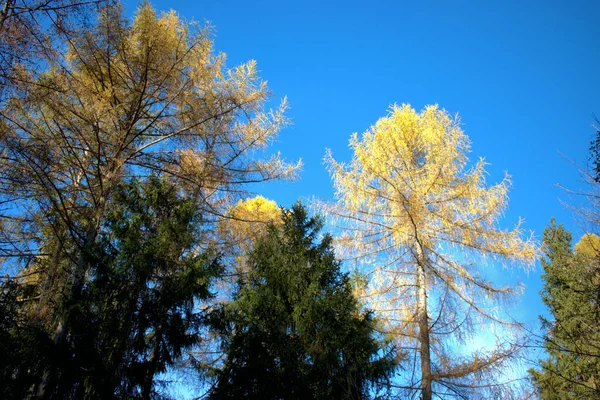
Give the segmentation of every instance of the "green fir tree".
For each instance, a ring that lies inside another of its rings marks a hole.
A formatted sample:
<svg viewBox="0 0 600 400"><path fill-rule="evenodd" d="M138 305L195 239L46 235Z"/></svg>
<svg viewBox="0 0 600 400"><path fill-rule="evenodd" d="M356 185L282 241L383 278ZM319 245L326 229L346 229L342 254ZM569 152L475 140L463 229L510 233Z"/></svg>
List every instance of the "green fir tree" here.
<svg viewBox="0 0 600 400"><path fill-rule="evenodd" d="M542 327L545 331L544 347L548 355L547 359L541 360L539 369L530 371L539 394L544 399L585 399L600 398L600 285L599 250L600 239L594 235L585 235L572 250L572 235L561 225L557 225L553 219L543 233L544 257L541 262L545 272L542 276L545 282L542 292L542 299L550 311L552 318L541 317Z"/></svg>
<svg viewBox="0 0 600 400"><path fill-rule="evenodd" d="M197 251L204 220L194 200L182 197L177 186L157 177L152 176L144 181L135 179L117 186L113 198L108 204L105 222L100 226L98 242L84 255L90 267L79 301L63 303L61 310L71 328L72 338L65 344L57 343L32 314L26 298L36 297L39 286L11 280L2 285L0 299L0 348L7 356L0 363L0 395L4 398L94 399L115 398L154 398L158 393L157 377L184 356L185 352L200 341L204 318L197 305L211 296L210 285L221 269L217 258L208 251ZM48 370L51 375L45 379L56 383L40 394L37 388Z"/></svg>
<svg viewBox="0 0 600 400"><path fill-rule="evenodd" d="M218 381L211 398L309 399L355 399L364 398L384 387L395 366L392 349L384 347L377 337L374 320L370 312L362 313L353 294L348 276L340 271L340 262L334 257L331 235L318 236L323 224L319 218L310 218L302 205L296 204L290 211L282 211L282 225L271 225L266 235L258 239L248 258L249 272L247 280L239 284L235 301L221 308L215 316L215 325L223 336L227 356L222 369L218 373Z"/></svg>

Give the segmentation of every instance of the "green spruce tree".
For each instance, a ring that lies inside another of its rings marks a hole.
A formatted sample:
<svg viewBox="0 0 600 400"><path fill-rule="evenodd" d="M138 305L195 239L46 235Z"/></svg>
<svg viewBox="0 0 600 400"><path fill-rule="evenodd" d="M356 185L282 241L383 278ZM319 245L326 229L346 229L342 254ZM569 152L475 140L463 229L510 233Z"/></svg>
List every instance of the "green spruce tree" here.
<svg viewBox="0 0 600 400"><path fill-rule="evenodd" d="M117 186L113 197L107 206L106 219L100 228L98 242L84 255L90 267L79 301L62 304L60 309L71 327L72 337L66 344L57 343L36 319L32 318L27 299L39 296L39 285L10 280L1 286L0 305L0 348L6 356L0 363L0 395L4 398L40 398L63 399L138 398L149 399L157 394L157 377L184 356L185 352L200 341L204 318L197 305L211 296L210 285L221 269L217 258L208 251L197 251L203 220L197 204L191 199L183 197L177 186L163 179L152 176L144 181L134 179ZM45 378L57 383L46 389L42 397L37 389L45 371L51 371L52 375Z"/></svg>
<svg viewBox="0 0 600 400"><path fill-rule="evenodd" d="M217 383L211 398L307 399L360 399L383 388L395 365L390 348L382 348L375 331L375 322L370 312L362 313L353 294L348 276L340 271L340 262L336 260L332 247L332 237L327 234L320 238L319 234L323 222L318 218L309 218L306 209L298 203L290 211L282 211L282 224L271 225L266 235L258 240L248 258L249 273L246 281L240 282L234 301L220 309L215 316L215 326L223 336L227 356L222 369L217 373Z"/></svg>
<svg viewBox="0 0 600 400"><path fill-rule="evenodd" d="M98 315L94 323L97 327L93 340L87 347L95 350L96 359L88 358L92 363L86 370L97 369L87 377L102 398L115 397L125 398L138 397L149 399L154 394L157 376L184 356L184 351L200 342L203 316L197 307L198 303L211 297L210 285L220 270L217 255L204 251L199 251L203 225L203 217L193 199L183 197L177 186L163 179L152 177L145 182L133 181L119 186L113 203L109 205L105 227L100 236L98 254L102 255L92 263L94 276L87 291L91 311L97 311Z"/></svg>
<svg viewBox="0 0 600 400"><path fill-rule="evenodd" d="M544 347L548 354L548 358L540 361L540 369L530 371L539 394L544 399L584 399L600 398L600 277L598 239L595 235L585 235L573 251L571 233L566 230L562 224L557 226L553 219L543 233L544 257L541 262L545 272L542 276L545 282L541 300L549 307L552 318L541 317L544 332Z"/></svg>
<svg viewBox="0 0 600 400"><path fill-rule="evenodd" d="M5 277L0 279L0 399L22 399L30 397L30 389L36 382L36 378L40 376L52 356L53 343L42 326L37 320L25 318L22 311L27 304L33 288L29 285L20 283L16 280Z"/></svg>

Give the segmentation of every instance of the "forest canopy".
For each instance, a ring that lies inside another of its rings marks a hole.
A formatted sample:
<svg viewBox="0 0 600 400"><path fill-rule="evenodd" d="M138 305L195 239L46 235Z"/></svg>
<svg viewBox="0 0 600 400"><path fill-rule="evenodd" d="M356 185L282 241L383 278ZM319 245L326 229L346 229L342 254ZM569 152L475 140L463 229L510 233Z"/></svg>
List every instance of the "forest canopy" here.
<svg viewBox="0 0 600 400"><path fill-rule="evenodd" d="M582 191L585 206L573 208L583 227L578 238L559 221L551 219L538 244L534 234L526 234L522 220L507 229L511 175L498 176L483 157L472 157L472 143L460 118L434 103L415 110L410 104L394 104L363 133L350 136L350 161L343 162L310 136L300 150L323 154L333 185L333 199L321 198L315 183L313 200L283 204L266 183L299 178L303 162L284 159L278 137L291 122L286 98L276 99L254 59L232 66L217 46L212 25L188 21L175 11L160 12L144 0L131 15L119 0L3 0L0 4L0 378L1 399L193 398L324 399L405 398L600 398L600 243L598 225L600 130L589 144L589 166L578 168L587 189ZM511 312L523 288L489 276L534 273L536 261L543 267L541 300L548 309L537 329L513 318ZM315 112L320 137L335 138L322 113ZM298 47L297 65L305 50ZM358 90L358 81L346 85Z"/></svg>

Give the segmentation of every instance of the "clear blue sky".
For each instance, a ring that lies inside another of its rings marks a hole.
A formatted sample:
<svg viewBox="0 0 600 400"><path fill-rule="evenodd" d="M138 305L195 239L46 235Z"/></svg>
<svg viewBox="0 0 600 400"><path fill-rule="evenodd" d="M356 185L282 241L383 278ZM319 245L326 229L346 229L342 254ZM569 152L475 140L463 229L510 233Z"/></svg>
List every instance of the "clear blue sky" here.
<svg viewBox="0 0 600 400"><path fill-rule="evenodd" d="M193 2L172 0L151 2L159 10L175 9L183 18L209 21L215 28L215 49L227 53L230 66L252 59L257 60L262 78L268 81L276 99L288 96L293 125L284 130L273 148L290 160L304 159L304 169L300 180L293 183L271 184L260 189L262 194L288 207L297 199L317 197L332 199L333 193L331 181L322 161L326 148L331 148L337 160L348 160L352 156L347 146L350 133L362 132L386 113L388 106L394 103L409 103L417 109L435 102L450 112L460 114L465 132L472 141L472 161L482 156L491 164L488 168L490 184L499 181L506 170L512 175L513 187L503 225L510 228L521 215L525 220L525 229L533 230L538 238L552 216L580 235L573 214L559 202L559 198L569 202L567 194L554 186L558 183L569 188L581 187L577 171L560 153L579 163L585 163L589 143L594 134L592 113L600 116L600 1L412 1L202 1ZM531 323L543 309L539 298L541 267L529 274L516 273L527 286L519 314ZM136 6L129 1L128 10Z"/></svg>

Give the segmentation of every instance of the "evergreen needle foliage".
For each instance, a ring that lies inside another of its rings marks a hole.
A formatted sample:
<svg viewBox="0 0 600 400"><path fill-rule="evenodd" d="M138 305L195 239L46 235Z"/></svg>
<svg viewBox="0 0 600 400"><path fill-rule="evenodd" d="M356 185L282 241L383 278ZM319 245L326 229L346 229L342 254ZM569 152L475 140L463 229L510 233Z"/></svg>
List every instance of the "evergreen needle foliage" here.
<svg viewBox="0 0 600 400"><path fill-rule="evenodd" d="M540 368L529 371L542 399L585 399L600 398L600 238L594 235L585 235L576 246L572 249L572 235L561 225L557 225L553 219L543 233L544 256L542 260L544 287L542 294L542 299L549 309L553 318L540 317L544 331L544 347L548 354L548 358L540 361Z"/></svg>
<svg viewBox="0 0 600 400"><path fill-rule="evenodd" d="M352 292L348 276L340 272L340 262L336 260L331 246L332 238L329 234L319 237L322 224L320 219L308 216L304 206L296 204L290 211L283 211L281 224L271 224L266 235L257 241L247 260L249 272L246 280L240 282L234 301L222 307L214 316L215 328L222 334L227 357L222 368L217 374L217 383L211 398L302 399L354 399L365 398L383 388L395 365L391 349L377 339L375 320L370 312L362 313Z"/></svg>
<svg viewBox="0 0 600 400"><path fill-rule="evenodd" d="M0 379L4 398L23 398L36 393L46 370L52 374L48 379L55 383L44 392L44 398L151 398L156 388L156 377L184 355L183 351L198 343L203 317L195 305L210 297L209 284L221 270L214 255L194 251L202 219L195 203L178 195L177 187L155 176L145 182L133 181L119 185L107 209L107 217L101 228L97 243L86 255L90 268L87 281L77 302L63 303L54 311L66 314L72 337L66 345L55 344L35 314L36 308L28 310L22 295L28 291L30 296L40 290L36 283L17 285L13 279L2 287L0 323L0 336L9 356L3 360Z"/></svg>

